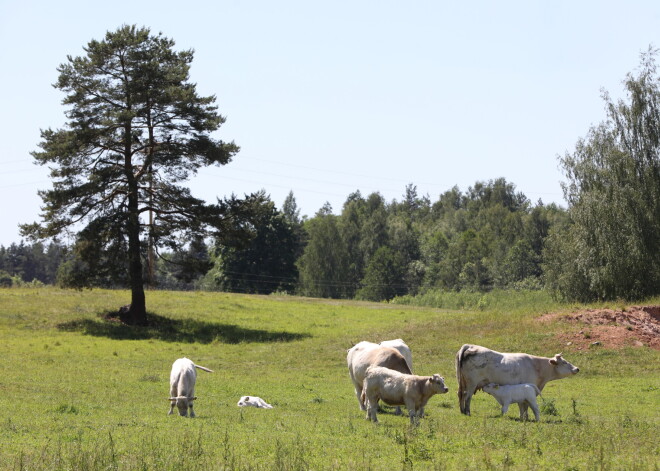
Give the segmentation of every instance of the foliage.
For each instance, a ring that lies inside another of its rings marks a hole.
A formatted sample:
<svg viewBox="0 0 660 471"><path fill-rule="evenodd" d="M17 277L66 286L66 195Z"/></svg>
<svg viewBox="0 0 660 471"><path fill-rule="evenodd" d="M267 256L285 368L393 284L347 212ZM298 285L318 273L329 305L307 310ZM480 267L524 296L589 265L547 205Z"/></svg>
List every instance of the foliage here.
<svg viewBox="0 0 660 471"><path fill-rule="evenodd" d="M44 284L55 284L59 267L68 258L68 249L65 245L55 241L46 245L40 242L29 244L22 241L20 244L12 244L8 247L0 246L0 272L4 272L11 277L15 277L23 282L28 282L36 280Z"/></svg>
<svg viewBox="0 0 660 471"><path fill-rule="evenodd" d="M308 243L300 263L301 292L316 296L331 296L328 290L318 289L322 283L337 285L343 281L341 297L354 297L372 300L385 300L405 294L414 295L430 289L487 291L491 289L516 286L523 282L528 287L540 288L543 247L551 228L563 221L563 210L555 205L546 206L541 202L532 207L524 195L515 191L515 186L502 179L487 182L478 182L465 193L455 187L441 195L437 202L432 203L429 197L420 197L413 185L409 185L401 202L386 203L380 194L374 193L365 198L358 191L348 196L340 215L334 217L322 211L306 223ZM344 278L332 279L328 272L343 273Z"/></svg>
<svg viewBox="0 0 660 471"><path fill-rule="evenodd" d="M168 252L161 254L157 264L157 273L152 284L160 289L178 289L183 290L194 289L198 281L210 270L213 265L207 244L201 237L195 237L184 250L180 250L172 253Z"/></svg>
<svg viewBox="0 0 660 471"><path fill-rule="evenodd" d="M502 291L493 307L459 311L362 302L198 292L147 291L149 305L160 323L141 328L102 320L107 305L117 305L129 293L111 290L71 291L48 288L0 290L0 341L5 347L3 391L0 408L12 412L0 419L0 469L172 470L369 469L506 469L513 470L598 469L655 470L659 451L657 437L658 351L647 348L578 351L558 340L563 324L536 322L539 309L567 309L571 306L538 297L542 292L530 292L527 299ZM477 343L502 351L522 351L547 356L561 352L582 371L574 377L548 383L542 394L552 404L557 415L542 414L540 423L518 422L516 406L501 418L499 405L487 394L474 395L471 418L459 414L453 356L463 343ZM345 364L346 349L361 340L379 341L401 337L412 347L416 374L443 374L450 392L432 397L418 426L384 408L379 425L370 423L359 408ZM172 362L183 355L217 372L198 372L196 420L166 415L169 372ZM237 400L245 394L259 395L275 406L271 411L236 407Z"/></svg>
<svg viewBox="0 0 660 471"><path fill-rule="evenodd" d="M405 261L400 253L394 251L388 247L384 246L377 250L371 259L368 265L362 282L363 286L357 291L356 298L365 300L376 301L388 300L394 297L405 293L404 277L405 273Z"/></svg>
<svg viewBox="0 0 660 471"><path fill-rule="evenodd" d="M607 108L607 120L591 128L586 138L579 140L573 153L568 153L560 160L569 182L564 187L571 223L564 231L554 234L548 247L547 281L553 289L568 299L586 300L595 299L636 299L658 293L660 282L660 76L657 71L655 50L642 54L640 67L636 74L629 73L624 83L628 101L613 101L606 92L602 95Z"/></svg>
<svg viewBox="0 0 660 471"><path fill-rule="evenodd" d="M339 231L338 218L326 210L322 210L313 218L303 224L308 237L308 242L301 257L296 261L299 272L299 289L300 293L307 296L335 298L346 298L351 296L355 289L349 279L349 255L347 246Z"/></svg>
<svg viewBox="0 0 660 471"><path fill-rule="evenodd" d="M215 247L215 267L207 276L215 286L223 291L268 294L276 291L292 293L295 289L298 274L295 262L301 246L300 232L296 230L295 210L287 216L276 209L274 203L262 192L255 203L251 220L252 230L254 234L251 240L241 247L237 247L220 243Z"/></svg>
<svg viewBox="0 0 660 471"><path fill-rule="evenodd" d="M13 282L12 278L10 274L4 271L0 271L0 287L7 288L12 286Z"/></svg>

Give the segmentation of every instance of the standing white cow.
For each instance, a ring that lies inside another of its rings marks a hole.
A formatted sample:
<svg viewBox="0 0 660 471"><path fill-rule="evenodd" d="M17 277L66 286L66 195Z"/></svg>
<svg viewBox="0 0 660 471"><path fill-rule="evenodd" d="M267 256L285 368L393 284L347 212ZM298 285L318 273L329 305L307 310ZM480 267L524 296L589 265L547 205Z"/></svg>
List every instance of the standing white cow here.
<svg viewBox="0 0 660 471"><path fill-rule="evenodd" d="M180 358L173 363L170 378L170 395L169 400L171 404L168 415L172 415L175 404L181 416L187 416L189 408L191 418L195 417L193 406L193 401L197 399L195 395L196 375L196 368L209 372L213 372L212 370L195 364L187 358Z"/></svg>
<svg viewBox="0 0 660 471"><path fill-rule="evenodd" d="M413 374L405 357L397 349L390 347L381 345L366 341L362 341L357 344L347 351L347 362L350 376L354 386L356 396L361 410L366 410L366 406L362 398L363 384L367 368L371 366L380 366L384 367L407 374ZM396 412L401 413L398 407Z"/></svg>
<svg viewBox="0 0 660 471"><path fill-rule="evenodd" d="M536 401L536 396L541 394L539 388L534 384L527 383L512 385L499 385L494 383L490 383L482 387L483 391L489 394L495 398L501 406L501 412L503 416L506 413L510 404L515 403L519 404L523 403L530 407L533 411L537 422L541 419L538 405Z"/></svg>
<svg viewBox="0 0 660 471"><path fill-rule="evenodd" d="M490 383L505 385L528 383L535 384L541 392L547 382L567 377L578 373L579 369L561 357L561 353L556 355L552 358L529 355L524 353L501 353L481 346L465 344L457 352L455 361L458 384L458 393L460 409L463 414L470 415L470 404L472 396L477 390ZM519 404L521 419L527 419L527 404Z"/></svg>

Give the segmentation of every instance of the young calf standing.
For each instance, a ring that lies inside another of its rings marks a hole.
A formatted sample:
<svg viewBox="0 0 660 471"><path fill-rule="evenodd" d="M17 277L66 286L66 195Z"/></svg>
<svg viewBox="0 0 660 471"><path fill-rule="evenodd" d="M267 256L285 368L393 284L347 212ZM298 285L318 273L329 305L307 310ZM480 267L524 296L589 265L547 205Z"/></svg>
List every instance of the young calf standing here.
<svg viewBox="0 0 660 471"><path fill-rule="evenodd" d="M516 403L531 407L534 413L537 423L540 419L539 408L536 401L536 396L542 394L536 385L527 383L512 385L499 385L494 383L490 383L483 387L483 391L493 396L498 402L502 406L501 410L503 415L507 412L508 408L511 403ZM521 409L521 419L524 419L523 414Z"/></svg>
<svg viewBox="0 0 660 471"><path fill-rule="evenodd" d="M212 373L212 370L195 364L190 360L186 358L180 358L173 363L170 378L170 395L169 399L171 406L168 415L172 414L176 404L180 415L184 417L188 415L188 408L190 411L190 417L194 419L193 401L198 398L194 395L196 380L196 368Z"/></svg>
<svg viewBox="0 0 660 471"><path fill-rule="evenodd" d="M415 423L415 418L423 416L423 410L428 401L433 395L447 393L448 389L444 383L444 378L436 374L432 376L420 376L401 373L384 367L372 366L367 369L364 381L363 394L366 398L367 410L367 419L377 422L377 415L378 401L382 400L386 404L396 406L405 405L408 410L411 423Z"/></svg>

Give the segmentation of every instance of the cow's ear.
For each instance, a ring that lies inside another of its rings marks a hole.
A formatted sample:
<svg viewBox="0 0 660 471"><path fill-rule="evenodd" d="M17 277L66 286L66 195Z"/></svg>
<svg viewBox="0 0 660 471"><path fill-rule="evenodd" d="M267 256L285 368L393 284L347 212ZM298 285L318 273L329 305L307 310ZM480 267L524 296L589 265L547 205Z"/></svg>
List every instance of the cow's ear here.
<svg viewBox="0 0 660 471"><path fill-rule="evenodd" d="M501 385L497 384L493 387L496 389L499 389L499 386Z"/></svg>
<svg viewBox="0 0 660 471"><path fill-rule="evenodd" d="M549 362L549 363L553 365L557 365L557 363L558 363L556 359L552 358L554 359L550 359Z"/></svg>

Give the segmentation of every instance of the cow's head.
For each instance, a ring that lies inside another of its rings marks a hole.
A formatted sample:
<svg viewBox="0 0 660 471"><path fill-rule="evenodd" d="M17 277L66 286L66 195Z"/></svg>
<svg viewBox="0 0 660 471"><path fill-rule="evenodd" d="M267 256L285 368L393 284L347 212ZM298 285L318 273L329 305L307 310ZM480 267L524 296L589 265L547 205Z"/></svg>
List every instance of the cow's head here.
<svg viewBox="0 0 660 471"><path fill-rule="evenodd" d="M448 388L446 387L444 382L444 378L437 374L435 374L429 378L429 380L432 386L441 394L446 393L448 392Z"/></svg>
<svg viewBox="0 0 660 471"><path fill-rule="evenodd" d="M193 405L193 401L197 399L197 397L177 396L179 397L170 397L168 400L172 402L177 406L180 416L186 417L188 413L188 408Z"/></svg>
<svg viewBox="0 0 660 471"><path fill-rule="evenodd" d="M236 406L243 407L251 405L252 405L250 396L242 396L238 402Z"/></svg>
<svg viewBox="0 0 660 471"><path fill-rule="evenodd" d="M578 373L580 369L569 362L562 358L562 353L559 353L549 360L549 363L553 365L557 373L560 378L566 377Z"/></svg>
<svg viewBox="0 0 660 471"><path fill-rule="evenodd" d="M499 384L491 383L488 384L483 386L482 389L485 392L491 394L495 393L499 388Z"/></svg>

